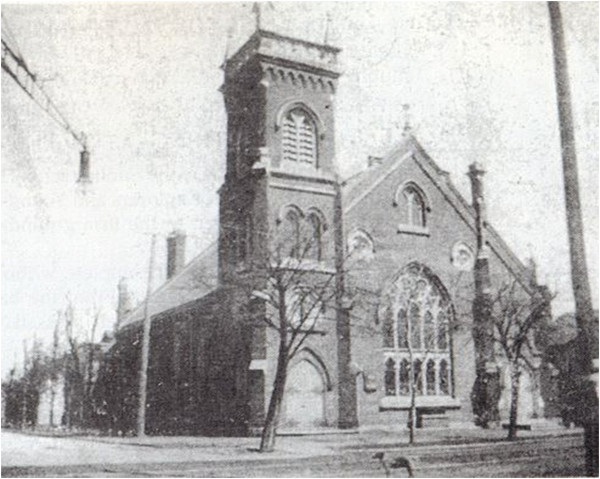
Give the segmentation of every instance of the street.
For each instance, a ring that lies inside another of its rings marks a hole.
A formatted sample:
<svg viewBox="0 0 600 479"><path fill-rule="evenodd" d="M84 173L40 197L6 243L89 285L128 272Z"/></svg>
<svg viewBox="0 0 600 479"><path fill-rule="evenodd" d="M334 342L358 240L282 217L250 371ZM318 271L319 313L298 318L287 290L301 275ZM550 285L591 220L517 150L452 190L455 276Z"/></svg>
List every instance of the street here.
<svg viewBox="0 0 600 479"><path fill-rule="evenodd" d="M416 477L566 477L584 475L582 440L581 434L527 438L513 442L494 441L471 444L402 446L387 447L383 445L348 445L343 448L328 447L317 443L318 449L309 438L283 438L281 450L268 455L261 455L249 450L248 438L229 438L223 442L219 439L192 447L156 447L110 444L85 439L67 438L39 438L11 433L7 436L20 442L43 443L45 448L55 447L57 460L39 465L27 465L27 460L15 458L4 432L3 442L2 475L6 477L385 477L385 471L380 463L372 457L375 452L384 451L386 460L390 461L399 456L409 457L414 465ZM405 469L391 470L391 477L408 477ZM35 451L31 448L24 453L35 455ZM61 454L68 456L61 464Z"/></svg>

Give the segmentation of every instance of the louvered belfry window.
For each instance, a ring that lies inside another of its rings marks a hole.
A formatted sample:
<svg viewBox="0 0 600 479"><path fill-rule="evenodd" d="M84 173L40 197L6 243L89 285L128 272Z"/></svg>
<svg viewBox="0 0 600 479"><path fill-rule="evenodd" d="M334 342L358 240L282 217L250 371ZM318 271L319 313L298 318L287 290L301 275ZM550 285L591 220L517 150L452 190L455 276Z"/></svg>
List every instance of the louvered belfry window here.
<svg viewBox="0 0 600 479"><path fill-rule="evenodd" d="M316 166L317 155L316 128L314 122L308 113L303 109L298 107L289 111L284 119L282 129L282 155L284 161L289 161Z"/></svg>

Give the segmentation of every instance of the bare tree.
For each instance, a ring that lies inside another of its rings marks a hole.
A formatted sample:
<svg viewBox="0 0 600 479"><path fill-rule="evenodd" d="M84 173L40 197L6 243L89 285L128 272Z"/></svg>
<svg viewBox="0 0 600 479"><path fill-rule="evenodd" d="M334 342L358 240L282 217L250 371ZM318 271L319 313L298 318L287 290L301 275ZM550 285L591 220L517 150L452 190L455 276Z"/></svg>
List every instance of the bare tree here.
<svg viewBox="0 0 600 479"><path fill-rule="evenodd" d="M513 441L517 436L517 429L519 391L521 376L524 369L534 373L539 366L541 355L534 343L534 332L543 325L545 315L548 310L552 295L538 292L532 296L523 292L515 280L502 285L494 294L492 308L492 318L494 330L493 339L500 347L509 366L511 387L508 439Z"/></svg>
<svg viewBox="0 0 600 479"><path fill-rule="evenodd" d="M311 236L289 243L286 237L273 253L267 255L262 261L254 263L254 278L265 286L261 289L254 289L250 293L253 300L263 302L264 306L256 318L277 334L278 350L276 370L265 422L261 436L260 452L269 452L274 450L284 396L289 364L309 337L320 333L317 328L325 313L333 309L333 303L336 296L335 273L318 268L320 264L312 258L316 246Z"/></svg>
<svg viewBox="0 0 600 479"><path fill-rule="evenodd" d="M43 346L42 342L34 337L31 348L26 355L23 374L23 420L22 425L32 427L37 426L38 413L39 405L46 381L48 358Z"/></svg>
<svg viewBox="0 0 600 479"><path fill-rule="evenodd" d="M74 308L71 300L67 297L67 305L65 309L62 313L64 320L64 331L67 344L67 348L65 360L65 396L64 425L70 430L73 426L73 419L77 423L81 424L81 409L80 405L82 393L83 381L81 370L81 366L79 341L74 330Z"/></svg>
<svg viewBox="0 0 600 479"><path fill-rule="evenodd" d="M56 392L59 368L59 338L60 312L57 316L55 327L53 334L53 339L50 359L49 372L50 402L50 409L49 420L51 428L55 426L54 412L56 399Z"/></svg>
<svg viewBox="0 0 600 479"><path fill-rule="evenodd" d="M90 425L93 413L93 389L95 377L95 366L96 354L95 335L101 311L95 307L92 316L92 321L87 341L81 341L77 329L75 317L75 310L71 300L67 297L67 305L62 315L64 319L64 330L67 347L64 364L65 388L65 413L64 423L67 428L86 426Z"/></svg>
<svg viewBox="0 0 600 479"><path fill-rule="evenodd" d="M87 349L88 347L85 369L86 379L84 387L83 403L84 415L84 421L87 426L91 425L95 408L94 405L94 400L93 391L95 380L95 367L97 347L95 341L95 335L101 312L99 308L94 307L88 340Z"/></svg>

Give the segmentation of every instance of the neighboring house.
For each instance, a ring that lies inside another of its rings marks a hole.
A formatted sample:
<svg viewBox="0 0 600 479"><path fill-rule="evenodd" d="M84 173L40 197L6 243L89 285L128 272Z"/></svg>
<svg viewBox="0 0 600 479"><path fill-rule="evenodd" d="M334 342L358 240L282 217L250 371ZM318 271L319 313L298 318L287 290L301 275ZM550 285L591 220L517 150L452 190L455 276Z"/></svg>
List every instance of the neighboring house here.
<svg viewBox="0 0 600 479"><path fill-rule="evenodd" d="M65 386L64 375L61 371L55 378L46 380L44 386L40 392L40 396L37 414L37 426L48 427L61 427L65 411Z"/></svg>
<svg viewBox="0 0 600 479"><path fill-rule="evenodd" d="M345 263L347 293L355 292L351 315L329 307L318 327L321 334L310 336L290 366L281 426L302 429L406 424L410 399L408 393L408 335L403 318L411 320L414 367L422 370L416 401L422 425L472 421L471 394L475 380L475 351L472 335L473 271L479 243L487 254L485 258L492 289L508 281L516 281L525 298L537 293L528 270L482 217L484 231L478 236L476 209L457 192L448 175L427 154L409 131L383 158L371 158L369 168L343 182L336 173L334 108L339 74L337 62L338 49L259 30L224 64L225 80L222 90L228 116L227 173L220 191L220 235L217 244L182 268L184 238L180 232L169 239L169 279L151 296L148 308L152 319L148 388L147 433L247 434L262 425L273 381L277 351L273 332L249 319L262 313L236 286L240 280L252 282L252 262L273 247L273 238L285 234L292 240L285 254L296 257L294 241L301 229L309 229L314 240L308 263L315 275L336 274ZM144 304L128 312L120 305L119 327L100 374L99 389L106 413L106 428L126 433L135 429L141 334ZM419 283L425 307L416 310L403 306L402 289L406 281ZM482 169L473 164L470 173L475 196L483 212ZM531 393L522 400L540 404Z"/></svg>
<svg viewBox="0 0 600 479"><path fill-rule="evenodd" d="M98 371L108 344L105 337L101 343L83 343L77 346L77 359L75 360L72 352L63 353L59 361L60 366L46 377L39 391L39 402L37 408L37 426L46 427L89 428L95 427L96 417L98 408L94 400L94 392Z"/></svg>
<svg viewBox="0 0 600 479"><path fill-rule="evenodd" d="M582 388L578 385L579 375L579 368L582 362L581 351L577 338L577 327L574 314L566 313L548 323L543 332L543 336L539 342L544 345L544 365L542 369L542 388L546 404L545 413L547 417L561 417L563 422L566 426L580 423L579 415L582 411ZM594 358L598 358L598 337L596 336L592 342L595 348L591 351ZM595 314L596 326L593 330L598 334L598 313L596 309Z"/></svg>

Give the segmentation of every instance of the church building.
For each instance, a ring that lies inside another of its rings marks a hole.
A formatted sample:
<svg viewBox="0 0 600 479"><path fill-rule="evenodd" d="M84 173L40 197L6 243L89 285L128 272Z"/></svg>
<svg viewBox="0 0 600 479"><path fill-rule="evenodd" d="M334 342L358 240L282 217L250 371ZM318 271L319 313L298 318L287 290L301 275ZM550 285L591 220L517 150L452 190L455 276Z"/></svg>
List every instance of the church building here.
<svg viewBox="0 0 600 479"><path fill-rule="evenodd" d="M419 427L474 423L473 394L479 371L499 378L500 415L507 420L509 387L501 358L473 336L479 297L510 281L530 298L540 290L531 271L514 254L485 219L484 170L476 163L469 168L473 200L463 198L444 171L430 158L410 131L382 158L370 158L366 170L342 180L336 170L335 115L339 49L258 29L225 64L222 90L227 116L226 176L220 190L220 233L216 245L184 265L185 234L177 231L168 240L168 279L151 296L147 305L151 323L148 381L147 434L253 435L263 425L274 380L279 345L277 332L260 318L267 313L258 291L265 290L265 279L255 272L256 264L277 260L280 268L299 269L305 277L334 277L336 292L331 304L324 304L289 366L280 426L282 430L346 429L367 426L406 425L414 389ZM138 375L145 304L130 309L124 284L120 286L118 330L101 372L98 388L109 429L124 431L135 429ZM523 419L542 414L543 403L533 375L524 375L521 398Z"/></svg>

